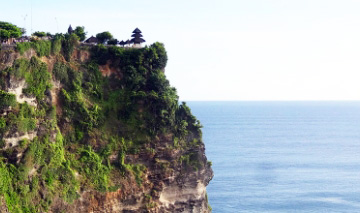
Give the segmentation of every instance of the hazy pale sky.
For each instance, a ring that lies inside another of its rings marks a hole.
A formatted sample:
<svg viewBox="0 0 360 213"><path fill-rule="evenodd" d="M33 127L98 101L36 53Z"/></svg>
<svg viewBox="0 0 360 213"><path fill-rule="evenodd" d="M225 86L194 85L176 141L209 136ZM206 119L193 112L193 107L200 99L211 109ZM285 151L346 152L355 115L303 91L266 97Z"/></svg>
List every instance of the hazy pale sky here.
<svg viewBox="0 0 360 213"><path fill-rule="evenodd" d="M146 0L128 1L110 0L96 1L90 0L84 1L64 0L60 1L26 0L8 1L0 0L1 6L0 20L10 22L31 31L31 3L32 5L32 31L65 32L70 24L74 26L84 26L89 36L108 30L119 40L130 38L131 32L137 27L141 28L147 45L157 41L164 43L168 53L169 59L166 74L172 86L176 87L181 100L360 100L360 0L191 0L176 1L166 0Z"/></svg>

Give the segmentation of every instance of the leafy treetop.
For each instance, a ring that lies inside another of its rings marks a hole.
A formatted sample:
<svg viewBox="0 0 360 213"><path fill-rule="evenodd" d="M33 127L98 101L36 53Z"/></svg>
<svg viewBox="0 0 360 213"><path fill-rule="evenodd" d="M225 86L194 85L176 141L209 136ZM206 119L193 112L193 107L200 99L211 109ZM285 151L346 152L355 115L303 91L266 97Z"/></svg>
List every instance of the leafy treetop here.
<svg viewBox="0 0 360 213"><path fill-rule="evenodd" d="M110 45L115 45L119 43L120 42L116 39L110 39L107 43Z"/></svg>
<svg viewBox="0 0 360 213"><path fill-rule="evenodd" d="M99 41L99 42L103 44L107 41L113 38L112 34L110 32L106 31L105 32L99 33L96 35L96 37Z"/></svg>
<svg viewBox="0 0 360 213"><path fill-rule="evenodd" d="M78 36L80 41L84 41L86 37L86 33L84 29L86 29L82 26L81 28L81 26L77 26L74 31L74 33Z"/></svg>
<svg viewBox="0 0 360 213"><path fill-rule="evenodd" d="M10 38L18 38L23 34L21 28L17 27L17 26L7 22L1 22L0 20L0 40L2 41L6 40Z"/></svg>
<svg viewBox="0 0 360 213"><path fill-rule="evenodd" d="M44 37L48 35L44 32L36 31L38 32L35 32L31 35L36 36L41 38L42 37Z"/></svg>

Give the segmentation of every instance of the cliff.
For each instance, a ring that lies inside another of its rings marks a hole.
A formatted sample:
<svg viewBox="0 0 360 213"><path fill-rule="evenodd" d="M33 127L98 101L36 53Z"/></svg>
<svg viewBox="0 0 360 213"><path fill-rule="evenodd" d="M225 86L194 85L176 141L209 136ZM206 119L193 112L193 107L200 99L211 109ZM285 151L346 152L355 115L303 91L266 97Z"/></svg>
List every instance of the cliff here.
<svg viewBox="0 0 360 213"><path fill-rule="evenodd" d="M166 52L161 42L141 49L127 49L111 46L81 46L73 36L56 36L52 41L40 41L20 43L14 48L8 48L0 50L0 212L209 212L206 187L213 175L210 162L206 160L204 143L201 138L201 125L184 102L179 105L176 90L169 85L164 73L167 60Z"/></svg>

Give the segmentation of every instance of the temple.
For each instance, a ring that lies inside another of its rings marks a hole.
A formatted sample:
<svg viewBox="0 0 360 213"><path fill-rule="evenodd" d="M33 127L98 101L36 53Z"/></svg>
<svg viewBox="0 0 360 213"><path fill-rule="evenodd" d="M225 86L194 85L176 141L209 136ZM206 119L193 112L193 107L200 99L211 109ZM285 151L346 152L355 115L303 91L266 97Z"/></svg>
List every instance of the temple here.
<svg viewBox="0 0 360 213"><path fill-rule="evenodd" d="M70 25L68 29L68 34L72 34L74 31L71 25Z"/></svg>
<svg viewBox="0 0 360 213"><path fill-rule="evenodd" d="M133 47L136 48L141 48L141 43L145 42L146 41L142 38L140 38L144 36L140 33L142 33L137 27L132 33L134 34L130 37L134 37L129 41L132 43L133 43Z"/></svg>
<svg viewBox="0 0 360 213"><path fill-rule="evenodd" d="M85 39L85 43L93 44L97 44L98 43L98 39L96 37L92 36L86 40Z"/></svg>

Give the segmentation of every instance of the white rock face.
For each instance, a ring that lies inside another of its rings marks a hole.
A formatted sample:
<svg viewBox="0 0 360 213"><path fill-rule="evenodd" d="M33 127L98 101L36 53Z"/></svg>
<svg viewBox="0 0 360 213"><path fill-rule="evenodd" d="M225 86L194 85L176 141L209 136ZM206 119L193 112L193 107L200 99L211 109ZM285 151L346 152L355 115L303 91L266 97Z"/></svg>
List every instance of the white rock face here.
<svg viewBox="0 0 360 213"><path fill-rule="evenodd" d="M173 205L177 202L188 202L191 200L195 201L197 200L201 200L205 199L206 193L206 187L203 183L199 182L198 182L196 186L197 187L187 186L181 188L177 186L169 186L164 188L160 195L159 201L164 205L168 207L169 205ZM197 212L202 212L205 210L197 209L200 211L194 211Z"/></svg>
<svg viewBox="0 0 360 213"><path fill-rule="evenodd" d="M10 86L7 90L7 92L15 95L16 97L16 101L19 103L24 103L26 102L31 106L37 107L36 98L30 98L24 95L23 93L23 89L27 87L25 80L18 81L14 79L10 79ZM14 134L16 135L11 135L11 137L4 138L5 144L6 144L5 148L8 148L13 146L17 146L19 142L20 141L25 139L32 140L36 137L37 133L37 132L32 131L34 132L29 132L22 135L18 133Z"/></svg>
<svg viewBox="0 0 360 213"><path fill-rule="evenodd" d="M10 82L10 88L8 88L7 92L15 95L18 103L23 103L27 102L30 105L36 107L37 105L35 97L34 98L30 98L26 96L22 93L23 89L27 87L25 80L20 80L22 81L16 82L16 81L11 79Z"/></svg>
<svg viewBox="0 0 360 213"><path fill-rule="evenodd" d="M20 141L25 139L32 140L36 137L37 133L35 132L30 132L25 134L20 136L21 135L15 135L14 137L4 138L5 144L6 142L6 147L4 148L8 148L13 146L17 146L19 142Z"/></svg>

